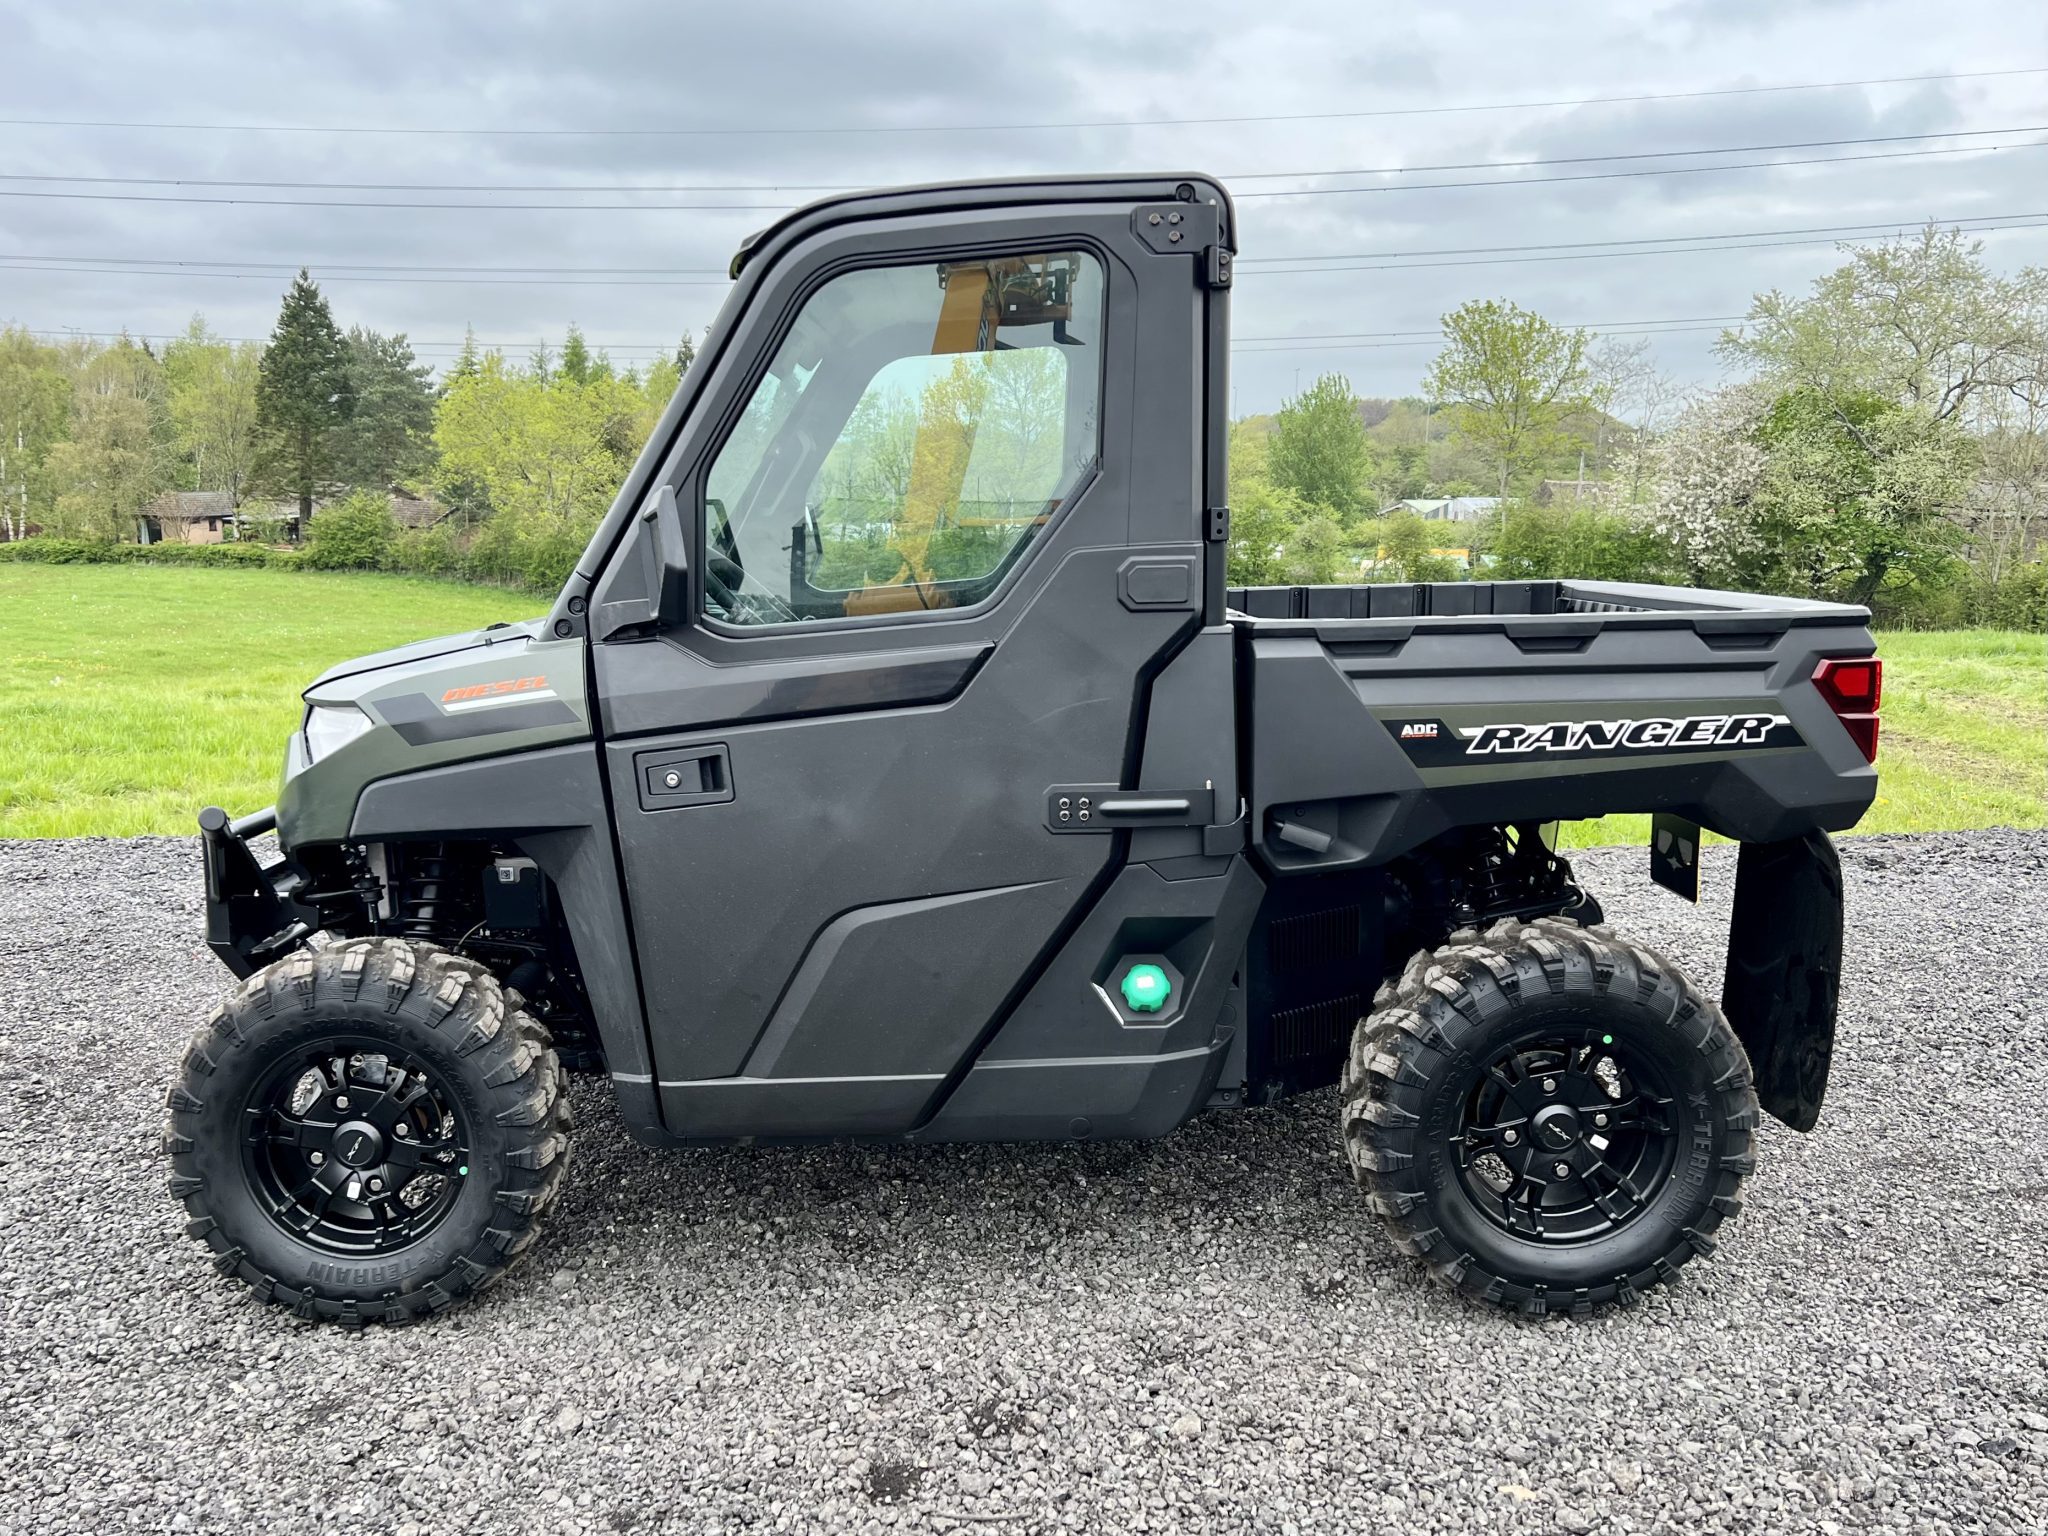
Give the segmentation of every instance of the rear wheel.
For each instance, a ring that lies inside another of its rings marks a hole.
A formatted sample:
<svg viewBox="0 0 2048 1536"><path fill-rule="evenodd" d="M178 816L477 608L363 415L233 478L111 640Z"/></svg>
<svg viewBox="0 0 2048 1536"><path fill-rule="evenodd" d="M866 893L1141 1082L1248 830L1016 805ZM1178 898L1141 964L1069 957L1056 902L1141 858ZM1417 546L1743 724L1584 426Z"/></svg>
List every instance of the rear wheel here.
<svg viewBox="0 0 2048 1536"><path fill-rule="evenodd" d="M530 1246L562 1183L570 1129L561 1068L543 1027L512 1003L489 972L445 951L392 939L361 939L291 956L250 978L193 1039L170 1091L165 1145L172 1164L171 1189L188 1211L187 1232L209 1244L220 1272L239 1276L263 1297L310 1317L401 1322L443 1307L494 1282Z"/></svg>
<svg viewBox="0 0 2048 1536"><path fill-rule="evenodd" d="M1674 1275L1692 1257L1714 1252L1713 1232L1740 1209L1739 1187L1751 1167L1758 1114L1746 1057L1722 1015L1663 956L1596 930L1551 917L1531 923L1505 922L1415 958L1358 1028L1342 1089L1345 1144L1355 1175L1400 1248L1424 1260L1434 1277L1480 1299L1536 1314L1626 1299Z"/></svg>

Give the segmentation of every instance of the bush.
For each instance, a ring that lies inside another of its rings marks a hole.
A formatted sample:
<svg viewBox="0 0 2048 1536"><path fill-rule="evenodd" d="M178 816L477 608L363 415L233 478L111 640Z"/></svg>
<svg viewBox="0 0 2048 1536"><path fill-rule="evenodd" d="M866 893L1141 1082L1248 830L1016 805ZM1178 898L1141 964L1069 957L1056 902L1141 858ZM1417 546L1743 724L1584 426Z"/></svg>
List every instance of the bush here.
<svg viewBox="0 0 2048 1536"><path fill-rule="evenodd" d="M1569 579L1644 582L1683 580L1674 570L1674 553L1657 534L1623 512L1595 507L1513 505L1508 509L1504 523L1494 516L1473 527L1473 537L1495 560L1488 574L1503 579Z"/></svg>
<svg viewBox="0 0 2048 1536"><path fill-rule="evenodd" d="M268 567L297 568L302 562L298 552L269 549L259 545L235 543L204 545L165 543L146 545L41 537L0 545L0 561L64 564L179 564L221 567Z"/></svg>
<svg viewBox="0 0 2048 1536"><path fill-rule="evenodd" d="M357 491L316 513L310 524L306 564L316 569L331 570L356 569L379 570L390 568L399 542L399 530L387 498L374 492Z"/></svg>
<svg viewBox="0 0 2048 1536"><path fill-rule="evenodd" d="M466 552L456 527L444 522L428 527L401 530L392 554L392 564L395 569L435 577L457 577L467 574Z"/></svg>
<svg viewBox="0 0 2048 1536"><path fill-rule="evenodd" d="M2041 632L2048 629L2048 558L2038 558L2008 567L2001 580L1993 581L1982 571L1955 559L1944 568L1910 581L1893 581L1878 590L1871 602L1875 623L1887 629L1938 630L1980 627Z"/></svg>

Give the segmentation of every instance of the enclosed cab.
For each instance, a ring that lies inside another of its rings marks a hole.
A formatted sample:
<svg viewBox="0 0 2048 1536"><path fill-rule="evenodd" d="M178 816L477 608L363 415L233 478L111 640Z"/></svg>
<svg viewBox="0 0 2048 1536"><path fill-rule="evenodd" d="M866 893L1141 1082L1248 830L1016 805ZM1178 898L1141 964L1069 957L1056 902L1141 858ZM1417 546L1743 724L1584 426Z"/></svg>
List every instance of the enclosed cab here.
<svg viewBox="0 0 2048 1536"><path fill-rule="evenodd" d="M1841 899L1827 832L1851 826L1873 795L1877 670L1862 610L1731 594L1567 581L1232 590L1225 451L1233 208L1215 181L1175 176L975 184L841 197L792 214L741 249L727 306L581 562L545 617L360 659L314 681L274 812L203 815L210 943L244 984L197 1039L172 1096L174 1186L225 1266L312 1315L407 1315L448 1304L510 1263L557 1190L568 1143L563 1066L604 1072L633 1134L649 1141L1160 1137L1205 1109L1235 1109L1341 1080L1345 1144L1375 1210L1446 1279L1518 1307L1590 1304L1656 1282L1732 1211L1758 1103L1802 1127L1818 1113L1832 1040ZM1744 843L1723 1014L1667 962L1611 933L1543 828L1617 810L1655 813L1666 882L1695 881L1702 828ZM250 840L275 827L282 856L265 865Z"/></svg>

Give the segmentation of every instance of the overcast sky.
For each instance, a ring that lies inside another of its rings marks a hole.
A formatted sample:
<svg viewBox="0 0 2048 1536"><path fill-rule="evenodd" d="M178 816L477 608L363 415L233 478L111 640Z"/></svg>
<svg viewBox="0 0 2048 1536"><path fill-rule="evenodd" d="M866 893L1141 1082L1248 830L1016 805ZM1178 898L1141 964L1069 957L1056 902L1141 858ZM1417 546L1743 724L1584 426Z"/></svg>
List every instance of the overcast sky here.
<svg viewBox="0 0 2048 1536"><path fill-rule="evenodd" d="M310 265L342 322L408 332L424 358L445 362L465 328L519 353L574 322L621 361L641 360L714 314L736 240L820 183L873 184L1039 171L1202 169L1221 174L1241 199L1238 410L1268 409L1323 370L1341 369L1365 395L1412 393L1434 343L1441 313L1470 297L1506 297L1566 323L1648 323L1661 365L1686 382L1714 376L1711 326L1765 287L1799 288L1840 259L1813 227L1908 226L1928 218L2035 224L1983 236L2000 269L2048 263L2048 146L2048 100L2048 23L2034 7L1949 0L1696 0L1598 5L1116 4L680 4L384 3L108 0L64 6L1 0L0 320L46 331L169 333L200 311L221 335L266 336L290 267ZM1471 111L1447 109L2038 67L2044 72L1905 84ZM1287 179L1270 174L1464 165L1848 140L1885 142L1662 159ZM1614 255L1539 247L1738 233L1767 248ZM1837 163L1614 178L1613 171L1878 154ZM261 199L471 206L255 207ZM533 192L389 190L397 184L536 188ZM1126 127L1134 119L1295 118ZM1287 348L1257 337L1365 336ZM549 188L702 188L621 194ZM520 268L510 275L392 268ZM521 130L389 134L331 129ZM1906 139L1987 128L2035 131ZM55 119L156 126L57 126Z"/></svg>

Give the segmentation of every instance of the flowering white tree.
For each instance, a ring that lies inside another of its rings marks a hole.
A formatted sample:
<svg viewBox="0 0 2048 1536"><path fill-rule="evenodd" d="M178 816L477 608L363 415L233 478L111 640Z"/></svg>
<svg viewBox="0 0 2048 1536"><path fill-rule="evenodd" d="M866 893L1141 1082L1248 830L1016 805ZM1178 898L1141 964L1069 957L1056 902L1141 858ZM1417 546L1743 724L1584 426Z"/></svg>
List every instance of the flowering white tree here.
<svg viewBox="0 0 2048 1536"><path fill-rule="evenodd" d="M1728 580L1763 549L1760 502L1769 480L1770 460L1760 432L1770 406L1770 392L1755 384L1738 384L1695 397L1665 432L1646 447L1649 498L1640 515L1680 556L1694 582Z"/></svg>

